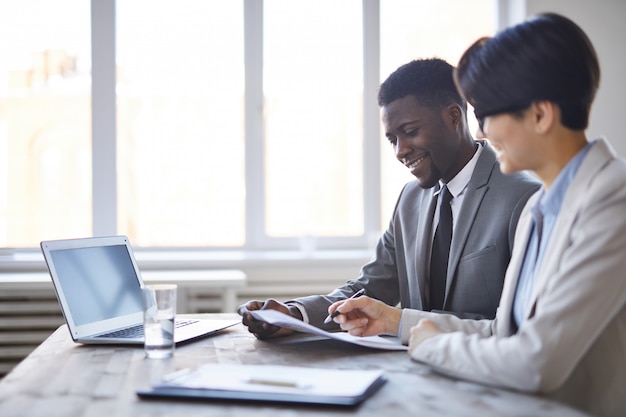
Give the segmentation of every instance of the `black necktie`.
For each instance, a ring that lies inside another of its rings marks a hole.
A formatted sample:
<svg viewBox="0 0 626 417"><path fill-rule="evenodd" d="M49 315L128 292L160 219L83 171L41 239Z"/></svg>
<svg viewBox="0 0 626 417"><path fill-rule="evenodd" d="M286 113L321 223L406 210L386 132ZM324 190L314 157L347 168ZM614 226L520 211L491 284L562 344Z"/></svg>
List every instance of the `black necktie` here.
<svg viewBox="0 0 626 417"><path fill-rule="evenodd" d="M431 310L442 310L445 294L447 269L452 235L452 213L450 203L452 196L447 187L445 186L441 189L440 196L441 200L438 225L434 237L431 257L430 280L430 306Z"/></svg>

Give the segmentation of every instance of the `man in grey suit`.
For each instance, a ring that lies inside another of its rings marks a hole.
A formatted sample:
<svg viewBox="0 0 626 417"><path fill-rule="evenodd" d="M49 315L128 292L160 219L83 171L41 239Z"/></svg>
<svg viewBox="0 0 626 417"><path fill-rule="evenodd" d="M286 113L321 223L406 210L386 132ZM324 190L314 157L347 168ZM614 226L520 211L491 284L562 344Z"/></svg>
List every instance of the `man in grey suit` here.
<svg viewBox="0 0 626 417"><path fill-rule="evenodd" d="M453 313L465 318L493 318L500 298L505 271L510 259L518 217L527 200L538 188L538 183L522 172L507 177L501 173L493 150L487 143L473 140L467 125L467 105L454 86L452 66L440 59L414 60L400 67L381 85L378 96L386 136L398 159L418 179L407 184L401 193L388 228L378 242L374 257L363 267L359 276L325 296L317 295L300 298L283 303L270 299L264 302L253 300L239 307L243 322L259 339L290 334L290 329L280 328L254 319L249 312L260 309L275 309L327 330L337 329L337 323L324 323L330 304L349 297L362 288L367 295L392 306L399 304L404 308ZM431 247L439 219L441 190L443 185L453 195L447 210L452 216L452 233L449 256L445 256L442 276L435 279L431 273Z"/></svg>

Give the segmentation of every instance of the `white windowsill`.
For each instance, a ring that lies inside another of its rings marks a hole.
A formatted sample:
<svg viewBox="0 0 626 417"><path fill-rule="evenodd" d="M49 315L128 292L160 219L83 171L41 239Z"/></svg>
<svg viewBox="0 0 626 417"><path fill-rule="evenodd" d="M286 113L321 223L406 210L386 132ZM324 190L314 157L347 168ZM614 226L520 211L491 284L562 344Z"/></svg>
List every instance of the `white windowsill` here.
<svg viewBox="0 0 626 417"><path fill-rule="evenodd" d="M179 250L135 250L135 256L141 269L150 270L173 269L235 269L259 267L308 267L323 266L328 267L350 265L357 263L365 263L372 256L373 251L368 249L319 250L308 252L293 250L256 251L224 250L191 251ZM23 272L46 271L46 266L43 257L39 251L19 251L13 252L3 249L0 253L0 272Z"/></svg>

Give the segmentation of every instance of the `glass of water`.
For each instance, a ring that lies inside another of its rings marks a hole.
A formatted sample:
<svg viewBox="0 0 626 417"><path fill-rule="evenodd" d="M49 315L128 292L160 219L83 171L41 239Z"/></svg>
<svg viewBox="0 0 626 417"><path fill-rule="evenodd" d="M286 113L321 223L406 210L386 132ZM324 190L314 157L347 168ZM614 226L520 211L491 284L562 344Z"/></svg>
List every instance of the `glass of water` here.
<svg viewBox="0 0 626 417"><path fill-rule="evenodd" d="M147 285L142 288L142 295L144 318L144 335L145 339L144 346L147 358L167 358L173 355L175 346L174 339L174 324L176 309L177 289L177 285L173 284L161 284L159 285Z"/></svg>

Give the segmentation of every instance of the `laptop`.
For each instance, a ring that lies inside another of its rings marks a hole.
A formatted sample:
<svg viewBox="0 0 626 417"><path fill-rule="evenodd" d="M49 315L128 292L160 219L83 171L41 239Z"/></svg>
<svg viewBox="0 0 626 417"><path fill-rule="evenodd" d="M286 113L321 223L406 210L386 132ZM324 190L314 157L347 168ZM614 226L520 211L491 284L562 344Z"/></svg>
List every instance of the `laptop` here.
<svg viewBox="0 0 626 417"><path fill-rule="evenodd" d="M55 290L60 306L73 340L77 343L88 344L143 344L143 314L141 289L143 284L129 240L126 236L114 236L43 241L41 247ZM204 336L210 335L239 323L239 320L181 319L177 318L174 333L176 344Z"/></svg>

